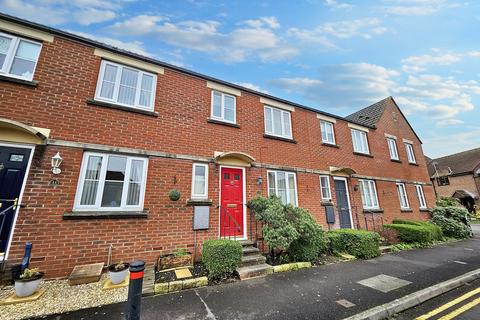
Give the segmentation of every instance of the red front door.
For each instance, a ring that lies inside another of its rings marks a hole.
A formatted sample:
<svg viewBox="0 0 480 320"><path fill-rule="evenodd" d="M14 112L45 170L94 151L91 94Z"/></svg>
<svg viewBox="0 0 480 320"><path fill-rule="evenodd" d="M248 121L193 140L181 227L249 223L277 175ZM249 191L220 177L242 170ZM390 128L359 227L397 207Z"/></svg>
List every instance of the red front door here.
<svg viewBox="0 0 480 320"><path fill-rule="evenodd" d="M243 237L244 232L243 205L243 173L242 169L230 168L221 168L221 196L220 219L220 237Z"/></svg>

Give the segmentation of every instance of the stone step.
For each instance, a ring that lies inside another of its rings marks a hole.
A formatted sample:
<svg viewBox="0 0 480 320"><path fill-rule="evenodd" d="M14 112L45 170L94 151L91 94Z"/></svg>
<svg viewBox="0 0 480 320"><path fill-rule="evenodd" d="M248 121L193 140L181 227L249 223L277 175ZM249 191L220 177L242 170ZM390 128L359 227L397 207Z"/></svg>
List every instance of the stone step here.
<svg viewBox="0 0 480 320"><path fill-rule="evenodd" d="M239 242L243 247L252 246L253 246L253 241L251 240L240 240Z"/></svg>
<svg viewBox="0 0 480 320"><path fill-rule="evenodd" d="M392 252L392 246L380 246L380 250L381 254L384 254Z"/></svg>
<svg viewBox="0 0 480 320"><path fill-rule="evenodd" d="M264 264L254 265L241 267L237 268L237 271L239 275L241 280L244 280L259 277L263 277L273 272L273 267L265 263Z"/></svg>
<svg viewBox="0 0 480 320"><path fill-rule="evenodd" d="M243 247L242 252L243 252L243 256L253 255L255 254L259 254L259 249L255 247L245 246L247 247Z"/></svg>
<svg viewBox="0 0 480 320"><path fill-rule="evenodd" d="M262 255L259 254L255 255L250 255L244 256L242 257L242 261L240 265L241 267L255 265L263 264L266 262L266 258Z"/></svg>

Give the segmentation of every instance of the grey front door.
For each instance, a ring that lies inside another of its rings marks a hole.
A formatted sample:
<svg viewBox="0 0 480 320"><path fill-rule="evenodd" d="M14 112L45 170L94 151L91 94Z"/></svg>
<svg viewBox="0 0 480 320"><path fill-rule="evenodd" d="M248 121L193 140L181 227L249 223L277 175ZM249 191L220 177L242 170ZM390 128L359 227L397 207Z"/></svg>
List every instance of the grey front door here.
<svg viewBox="0 0 480 320"><path fill-rule="evenodd" d="M335 187L337 207L337 211L339 215L340 228L351 228L352 226L350 217L350 213L348 196L346 182L345 180L340 180L334 179Z"/></svg>

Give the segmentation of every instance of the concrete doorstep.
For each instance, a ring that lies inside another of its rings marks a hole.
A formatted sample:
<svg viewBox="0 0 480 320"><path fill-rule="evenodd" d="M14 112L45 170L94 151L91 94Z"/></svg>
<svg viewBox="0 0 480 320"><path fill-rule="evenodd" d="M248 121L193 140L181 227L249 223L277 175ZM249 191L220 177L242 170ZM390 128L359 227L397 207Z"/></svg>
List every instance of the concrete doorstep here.
<svg viewBox="0 0 480 320"><path fill-rule="evenodd" d="M418 305L428 300L443 294L451 290L480 278L480 269L477 269L457 277L407 295L403 297L384 304L367 310L350 317L343 319L346 320L363 320L361 319L375 320L386 319L398 313Z"/></svg>

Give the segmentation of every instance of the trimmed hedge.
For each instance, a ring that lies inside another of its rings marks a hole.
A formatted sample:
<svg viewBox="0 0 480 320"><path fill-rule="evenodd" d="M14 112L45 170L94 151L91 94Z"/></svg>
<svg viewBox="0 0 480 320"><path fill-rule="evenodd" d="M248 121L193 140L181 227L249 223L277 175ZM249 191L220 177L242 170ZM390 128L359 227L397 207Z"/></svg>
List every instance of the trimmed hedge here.
<svg viewBox="0 0 480 320"><path fill-rule="evenodd" d="M382 227L389 229L397 230L399 240L406 243L430 243L434 241L432 233L430 229L424 226L415 225L411 224L386 224Z"/></svg>
<svg viewBox="0 0 480 320"><path fill-rule="evenodd" d="M439 241L443 239L443 235L442 230L439 226L430 222L425 221L411 220L398 219L394 219L392 224L399 224L414 225L423 227L427 229L431 234L432 240L437 241Z"/></svg>
<svg viewBox="0 0 480 320"><path fill-rule="evenodd" d="M368 259L376 257L380 255L379 242L380 244L380 237L378 233L363 230L343 229L327 232L327 237L330 243L330 251L333 253L340 253L344 252L361 259Z"/></svg>
<svg viewBox="0 0 480 320"><path fill-rule="evenodd" d="M208 272L209 279L216 279L221 278L227 274L233 272L241 262L242 256L242 245L237 241L225 239L217 239L213 240L206 240L203 245L202 254L202 261Z"/></svg>

